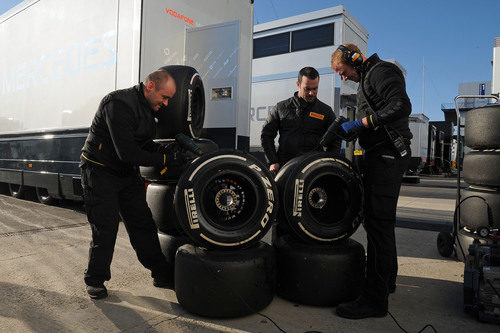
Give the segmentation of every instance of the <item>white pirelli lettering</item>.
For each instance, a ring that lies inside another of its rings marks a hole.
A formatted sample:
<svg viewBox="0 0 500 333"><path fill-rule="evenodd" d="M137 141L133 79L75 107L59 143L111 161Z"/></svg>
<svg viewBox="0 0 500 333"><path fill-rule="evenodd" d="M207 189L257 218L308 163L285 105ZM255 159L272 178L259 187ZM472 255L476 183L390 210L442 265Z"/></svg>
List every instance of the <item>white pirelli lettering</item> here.
<svg viewBox="0 0 500 333"><path fill-rule="evenodd" d="M303 198L304 180L300 179L296 179L295 182L294 192L293 207L292 216L296 216L301 217L302 215L302 204Z"/></svg>
<svg viewBox="0 0 500 333"><path fill-rule="evenodd" d="M195 199L194 194L194 192L192 188L184 189L184 193L186 209L187 214L189 223L191 229L198 229L199 227L198 215L197 212Z"/></svg>

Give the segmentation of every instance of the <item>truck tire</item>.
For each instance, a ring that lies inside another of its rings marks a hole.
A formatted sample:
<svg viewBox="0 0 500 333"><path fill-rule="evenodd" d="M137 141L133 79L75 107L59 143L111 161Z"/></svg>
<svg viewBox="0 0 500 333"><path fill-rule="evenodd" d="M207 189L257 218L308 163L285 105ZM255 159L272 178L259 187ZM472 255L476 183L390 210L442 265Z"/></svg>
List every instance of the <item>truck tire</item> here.
<svg viewBox="0 0 500 333"><path fill-rule="evenodd" d="M216 152L208 153L194 160L179 180L174 197L174 207L182 228L193 240L197 245L209 248L215 248L234 249L247 247L255 243L267 233L277 214L278 192L272 177L266 166L249 154L233 150L221 150Z"/></svg>
<svg viewBox="0 0 500 333"><path fill-rule="evenodd" d="M500 165L500 150L473 150L464 156L463 175L464 179L468 184L473 185L491 187L500 187L500 173L498 169Z"/></svg>
<svg viewBox="0 0 500 333"><path fill-rule="evenodd" d="M496 149L500 148L500 131L497 130L500 128L500 105L490 105L478 108L467 112L465 126L465 144L472 149Z"/></svg>
<svg viewBox="0 0 500 333"><path fill-rule="evenodd" d="M23 185L17 184L13 184L9 183L8 186L9 192L12 197L21 199L24 198L25 190L25 186Z"/></svg>
<svg viewBox="0 0 500 333"><path fill-rule="evenodd" d="M363 286L365 271L365 250L361 244L351 239L347 239L331 244L308 244L298 241L288 235L279 238L275 244L277 260L277 295L285 299L302 304L317 306L334 306L340 303L356 299L360 294Z"/></svg>
<svg viewBox="0 0 500 333"><path fill-rule="evenodd" d="M170 99L167 107L159 113L157 131L157 138L174 138L178 133L182 133L194 138L198 138L200 136L204 121L205 113L205 100L203 83L201 77L195 69L189 66L172 65L159 68L169 72L175 81L176 85L176 94Z"/></svg>
<svg viewBox="0 0 500 333"><path fill-rule="evenodd" d="M269 245L263 242L258 242L255 246L239 251L225 251L205 249L191 245L183 245L177 251L175 262L175 289L178 301L187 311L201 316L222 318L239 317L255 313L269 305L275 295L276 267L276 261L274 249Z"/></svg>
<svg viewBox="0 0 500 333"><path fill-rule="evenodd" d="M173 201L175 189L175 185L162 184L158 183L152 183L148 185L146 193L146 201L152 213L153 219L157 227L160 232L176 236L184 234L178 221L173 204Z"/></svg>
<svg viewBox="0 0 500 333"><path fill-rule="evenodd" d="M56 198L55 198L48 193L47 189L38 187L36 187L35 190L36 196L39 202L46 205L54 205L56 202Z"/></svg>
<svg viewBox="0 0 500 333"><path fill-rule="evenodd" d="M185 170L187 166L180 166L168 168L166 172L163 175L159 172L163 169L158 166L140 166L139 168L141 176L145 179L149 181L156 181L170 183L177 183L180 176ZM194 139L194 141L202 151L203 153L207 153L215 151L219 149L217 144L211 140L205 139ZM183 158L187 161L186 164L190 163L199 156L187 151L183 151ZM176 144L174 139L158 139L154 141L163 145Z"/></svg>
<svg viewBox="0 0 500 333"><path fill-rule="evenodd" d="M482 227L489 227L495 229L500 228L500 191L484 189L477 189L473 187L471 187L462 190L460 209L460 225L474 231Z"/></svg>
<svg viewBox="0 0 500 333"><path fill-rule="evenodd" d="M161 249L164 256L167 262L170 266L174 268L170 271L172 272L171 281L174 281L175 277L174 270L175 270L175 258L178 248L186 244L190 244L192 241L186 236L175 236L159 232L158 231L158 236Z"/></svg>
<svg viewBox="0 0 500 333"><path fill-rule="evenodd" d="M362 220L363 208L363 189L360 176L353 168L350 162L342 157L325 152L313 152L293 159L284 165L275 178L278 186L280 197L279 222L286 221L293 235L304 241L311 243L329 243L350 237L355 232Z"/></svg>

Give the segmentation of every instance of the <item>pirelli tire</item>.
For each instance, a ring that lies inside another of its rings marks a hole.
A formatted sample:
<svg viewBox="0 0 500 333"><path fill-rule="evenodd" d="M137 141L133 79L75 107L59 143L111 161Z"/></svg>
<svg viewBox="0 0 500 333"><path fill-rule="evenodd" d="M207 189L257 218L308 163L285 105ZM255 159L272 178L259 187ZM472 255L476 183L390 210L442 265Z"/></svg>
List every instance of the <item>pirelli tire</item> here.
<svg viewBox="0 0 500 333"><path fill-rule="evenodd" d="M139 168L141 176L148 181L172 183L176 183L181 175L185 170L187 165L178 165L180 166L171 167L166 170L163 174L161 172L163 168L156 166L140 166ZM210 140L206 139L194 139L194 141L199 148L205 153L216 151L219 149L218 145L214 142ZM183 157L186 161L186 164L188 164L198 157L194 153L187 151L183 151ZM154 141L163 145L176 144L175 139L158 139Z"/></svg>
<svg viewBox="0 0 500 333"><path fill-rule="evenodd" d="M159 113L157 132L157 137L162 138L174 138L179 132L194 138L198 138L201 134L205 116L205 99L203 83L201 77L195 69L189 66L172 65L159 68L169 72L175 81L176 85L176 93L169 101L168 105L164 111Z"/></svg>
<svg viewBox="0 0 500 333"><path fill-rule="evenodd" d="M295 239L290 235L286 235L277 239L275 245L277 260L277 295L285 299L302 304L317 306L334 306L340 303L356 299L360 294L363 286L365 270L365 250L361 244L351 239L347 239L331 244L308 244Z"/></svg>
<svg viewBox="0 0 500 333"><path fill-rule="evenodd" d="M209 248L217 248L231 250L250 246L255 243L267 233L277 215L278 191L271 174L263 164L250 154L233 150L222 150L206 154L193 161L179 180L174 197L174 207L181 226L197 245Z"/></svg>
<svg viewBox="0 0 500 333"><path fill-rule="evenodd" d="M186 236L177 236L166 234L167 233L158 232L158 237L161 249L164 256L167 262L170 266L175 268L175 258L178 248L186 244L191 244L192 242L190 238ZM171 281L174 281L175 277L174 269L171 269Z"/></svg>
<svg viewBox="0 0 500 333"><path fill-rule="evenodd" d="M498 130L500 127L500 104L495 105L490 105L471 110L467 112L465 126L465 145L473 149L500 149L500 131Z"/></svg>
<svg viewBox="0 0 500 333"><path fill-rule="evenodd" d="M152 213L153 219L157 227L160 232L172 235L185 235L181 228L175 213L173 202L175 190L175 184L152 183L148 185L146 193L146 201Z"/></svg>
<svg viewBox="0 0 500 333"><path fill-rule="evenodd" d="M483 227L486 227L492 229L500 229L500 191L492 189L471 187L462 190L460 209L460 225L474 232Z"/></svg>
<svg viewBox="0 0 500 333"><path fill-rule="evenodd" d="M471 185L500 188L500 174L499 170L500 162L500 149L494 150L474 150L466 154L464 158L463 173L464 180Z"/></svg>
<svg viewBox="0 0 500 333"><path fill-rule="evenodd" d="M281 229L288 230L297 238L309 243L330 243L350 237L356 230L362 221L363 211L363 189L360 175L354 170L351 163L343 157L326 152L313 152L293 159L284 165L275 178L279 190L280 198L279 222L287 224Z"/></svg>
<svg viewBox="0 0 500 333"><path fill-rule="evenodd" d="M437 239L437 243L436 243L439 254L444 257L449 257L453 254L454 248L454 239L453 234L452 234L448 232L440 232L438 235Z"/></svg>
<svg viewBox="0 0 500 333"><path fill-rule="evenodd" d="M175 262L175 288L178 301L187 311L201 316L222 318L239 317L255 313L268 306L271 302L275 294L276 270L276 259L273 247L263 242L259 242L246 249L237 251L225 251L214 249L207 249L190 245L183 245L177 251Z"/></svg>

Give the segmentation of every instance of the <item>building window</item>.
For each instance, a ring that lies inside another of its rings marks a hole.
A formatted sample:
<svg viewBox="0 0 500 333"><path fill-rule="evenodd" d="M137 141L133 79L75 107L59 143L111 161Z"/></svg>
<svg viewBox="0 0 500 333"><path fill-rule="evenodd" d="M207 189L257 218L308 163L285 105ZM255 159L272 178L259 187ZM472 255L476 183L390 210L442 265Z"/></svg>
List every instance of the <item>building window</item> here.
<svg viewBox="0 0 500 333"><path fill-rule="evenodd" d="M333 23L305 29L294 31L292 33L292 47L291 51L297 51L321 47L327 46L334 45L334 24Z"/></svg>
<svg viewBox="0 0 500 333"><path fill-rule="evenodd" d="M257 58L281 54L289 52L290 36L290 32L278 34L270 36L254 39L253 52L253 58Z"/></svg>

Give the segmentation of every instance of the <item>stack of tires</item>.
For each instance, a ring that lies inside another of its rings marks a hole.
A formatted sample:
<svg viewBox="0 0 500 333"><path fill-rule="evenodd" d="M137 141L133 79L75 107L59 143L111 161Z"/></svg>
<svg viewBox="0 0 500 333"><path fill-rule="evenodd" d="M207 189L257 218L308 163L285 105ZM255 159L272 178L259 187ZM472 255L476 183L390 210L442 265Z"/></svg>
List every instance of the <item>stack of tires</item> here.
<svg viewBox="0 0 500 333"><path fill-rule="evenodd" d="M475 238L485 242L499 237L500 219L500 105L496 104L483 107L472 110L467 113L465 128L465 145L473 150L464 156L463 176L469 187L462 191L460 206L460 224L463 228L458 232L457 256L460 260L464 261L464 254L467 255L469 246Z"/></svg>
<svg viewBox="0 0 500 333"><path fill-rule="evenodd" d="M175 268L174 272L175 290L179 303L189 312L208 317L237 317L257 312L268 305L275 295L276 273L275 252L273 247L259 240L269 231L277 215L278 191L272 176L265 166L251 155L236 150L220 150L212 141L196 138L201 132L204 114L203 88L200 77L192 68L181 66L169 66L164 68L172 74L177 83L177 93L162 114L169 119L159 119L159 134L164 138L156 141L165 145L174 144L172 137L181 132L193 138L204 154L198 157L182 150L187 163L179 168L170 168L162 175L156 167L141 168L141 175L150 182L147 191L147 201L159 231L160 246L167 259Z"/></svg>
<svg viewBox="0 0 500 333"><path fill-rule="evenodd" d="M362 245L348 237L355 232L362 220L363 210L363 189L360 176L353 168L350 162L342 157L323 152L314 152L290 160L275 177L281 199L276 232L273 236L273 244L276 249L278 270L277 281L277 294L285 299L302 304L321 306L332 306L357 298L361 291L365 273L365 251Z"/></svg>

